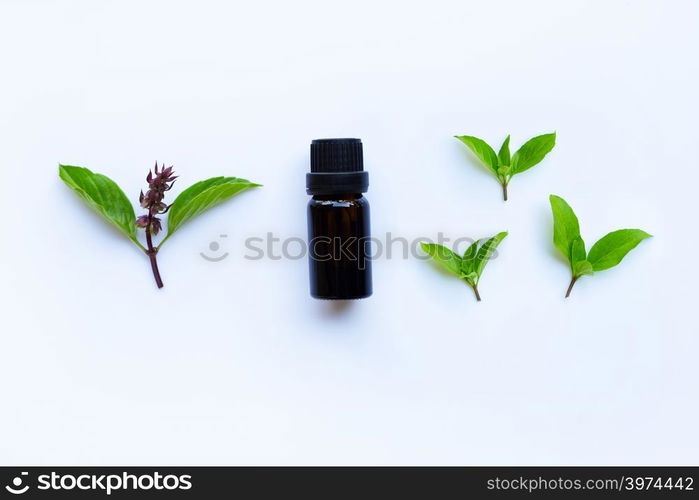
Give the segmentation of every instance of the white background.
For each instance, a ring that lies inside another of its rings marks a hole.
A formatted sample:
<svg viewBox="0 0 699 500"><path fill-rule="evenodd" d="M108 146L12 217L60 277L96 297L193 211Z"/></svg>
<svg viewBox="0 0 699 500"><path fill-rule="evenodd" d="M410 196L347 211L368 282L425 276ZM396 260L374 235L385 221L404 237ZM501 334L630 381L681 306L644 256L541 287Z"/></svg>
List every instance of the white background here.
<svg viewBox="0 0 699 500"><path fill-rule="evenodd" d="M4 464L686 464L699 462L696 302L697 79L698 5L691 1L483 1L379 2L47 1L3 0L0 6L0 146L3 225L0 354L0 461ZM311 138L347 136L364 139L374 236L431 237L482 237L509 229L499 255L485 270L479 304L465 285L418 258L380 258L374 265L374 296L340 309L309 297L306 260L245 260L247 237L305 237L305 175ZM88 209L57 177L58 162L84 166L114 178L134 202L155 159L175 166L180 178L172 195L199 179L222 174L244 177L265 184L200 217L175 235L159 254L165 289L156 290L145 255ZM551 243L550 192L564 196L576 211L588 246L612 229L637 226L653 234L615 268L579 281L570 299L563 299L570 272ZM510 202L502 203L499 185L452 136L471 133L497 145L511 132L515 149L531 136L556 130L557 148L538 166L512 180ZM200 258L213 240L231 255L218 264Z"/></svg>

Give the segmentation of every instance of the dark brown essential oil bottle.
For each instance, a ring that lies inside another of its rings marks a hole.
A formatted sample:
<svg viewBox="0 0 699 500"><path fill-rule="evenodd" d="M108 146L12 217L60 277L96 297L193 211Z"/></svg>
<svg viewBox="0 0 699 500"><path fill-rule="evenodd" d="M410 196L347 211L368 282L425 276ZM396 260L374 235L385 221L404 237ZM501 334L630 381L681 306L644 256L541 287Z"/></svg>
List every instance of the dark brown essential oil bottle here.
<svg viewBox="0 0 699 500"><path fill-rule="evenodd" d="M370 240L369 202L362 195L368 190L368 173L363 170L363 158L362 143L360 139L318 139L311 142L311 172L306 175L307 193L313 196L308 205L308 224L310 291L314 298L339 300L364 298L372 295L371 263L369 254Z"/></svg>

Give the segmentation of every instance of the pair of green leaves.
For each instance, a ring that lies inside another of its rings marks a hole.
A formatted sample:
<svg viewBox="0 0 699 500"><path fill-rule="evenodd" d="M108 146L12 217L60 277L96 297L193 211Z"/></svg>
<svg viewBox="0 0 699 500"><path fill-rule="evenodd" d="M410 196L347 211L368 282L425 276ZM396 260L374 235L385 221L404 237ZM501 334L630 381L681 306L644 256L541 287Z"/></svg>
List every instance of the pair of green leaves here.
<svg viewBox="0 0 699 500"><path fill-rule="evenodd" d="M136 219L133 207L120 187L111 179L101 174L95 173L86 168L59 164L59 177L106 220L118 229L146 253L146 248L138 241L136 233ZM167 234L160 244L158 248L186 223L206 210L213 207L250 188L260 186L247 180L234 177L215 177L194 184L182 192L169 207Z"/></svg>
<svg viewBox="0 0 699 500"><path fill-rule="evenodd" d="M550 201L553 214L553 240L556 247L569 261L571 268L572 278L565 297L569 296L576 281L583 275L591 275L598 271L606 270L619 264L626 255L642 241L652 236L641 229L621 229L609 233L596 242L588 253L585 248L585 244L580 235L579 223L576 214L563 198L550 194Z"/></svg>
<svg viewBox="0 0 699 500"><path fill-rule="evenodd" d="M444 246L439 244L421 242L421 246L424 251L442 265L446 270L464 280L473 290L479 302L481 299L478 289L478 285L484 269L496 248L507 235L507 232L501 232L483 242L484 239L477 240L470 245L462 257L451 250Z"/></svg>
<svg viewBox="0 0 699 500"><path fill-rule="evenodd" d="M481 139L471 136L454 136L467 146L485 165L495 175L502 187L504 200L508 200L508 193L507 188L513 176L529 169L542 161L555 145L556 133L549 133L532 138L523 145L511 156L509 146L510 136L508 135L497 154L491 146Z"/></svg>

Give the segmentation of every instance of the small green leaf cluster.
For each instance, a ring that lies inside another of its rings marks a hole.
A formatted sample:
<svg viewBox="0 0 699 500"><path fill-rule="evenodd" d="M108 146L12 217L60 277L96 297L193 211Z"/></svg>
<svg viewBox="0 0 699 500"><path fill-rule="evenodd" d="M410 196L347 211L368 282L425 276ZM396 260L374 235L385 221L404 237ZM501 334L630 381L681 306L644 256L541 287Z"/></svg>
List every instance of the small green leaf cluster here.
<svg viewBox="0 0 699 500"><path fill-rule="evenodd" d="M565 297L569 297L575 283L580 277L611 268L620 263L624 257L642 241L652 236L641 229L622 229L610 232L599 240L586 253L585 244L580 234L579 221L573 210L563 198L555 195L550 195L550 200L553 216L553 241L556 248L563 254L570 264L572 277Z"/></svg>
<svg viewBox="0 0 699 500"><path fill-rule="evenodd" d="M572 278L565 297L569 296L575 283L580 277L611 268L619 264L626 254L651 235L639 229L623 229L611 232L594 244L588 253L580 233L578 220L570 206L560 197L551 194L550 199L554 220L554 244L570 263ZM526 171L542 161L547 154L554 148L556 141L556 132L537 136L529 140L512 155L510 153L510 135L507 136L497 154L493 148L483 140L473 136L454 136L466 145L495 176L502 187L504 201L508 199L508 186L513 176ZM464 260L441 246L423 244L423 249L452 272L459 275L469 283L477 294L477 280L481 275L469 269L465 271L459 264Z"/></svg>
<svg viewBox="0 0 699 500"><path fill-rule="evenodd" d="M440 244L421 242L421 246L423 250L443 266L446 270L464 280L473 290L478 301L481 300L478 287L484 268L492 256L495 250L502 241L507 236L508 232L501 232L483 242L485 239L477 240L468 247L463 256L460 256L448 248Z"/></svg>
<svg viewBox="0 0 699 500"><path fill-rule="evenodd" d="M502 187L504 200L508 200L508 185L513 177L531 168L542 161L555 145L556 139L556 132L537 136L529 140L523 145L511 157L509 145L510 138L508 134L497 155L492 147L483 140L473 136L453 136L465 144L496 177Z"/></svg>

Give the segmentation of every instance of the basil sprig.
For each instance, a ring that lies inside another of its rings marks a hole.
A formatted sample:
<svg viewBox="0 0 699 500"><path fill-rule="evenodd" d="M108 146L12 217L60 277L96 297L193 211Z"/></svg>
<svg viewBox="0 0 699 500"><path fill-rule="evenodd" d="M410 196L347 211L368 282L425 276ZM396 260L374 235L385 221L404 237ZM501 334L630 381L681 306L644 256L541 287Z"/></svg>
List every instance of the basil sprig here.
<svg viewBox="0 0 699 500"><path fill-rule="evenodd" d="M490 238L486 239L477 240L470 245L462 257L445 246L438 244L421 242L421 246L424 251L443 266L446 270L464 280L473 290L476 297L477 301L481 301L478 285L485 267L497 247L507 235L507 232L501 232Z"/></svg>
<svg viewBox="0 0 699 500"><path fill-rule="evenodd" d="M156 256L163 244L167 240L184 224L208 209L225 201L243 191L260 185L241 178L231 177L217 177L198 182L182 192L170 206L163 201L166 192L170 190L175 178L171 167L158 169L157 163L153 174L150 170L147 178L148 190L140 195L139 200L141 207L147 210L147 214L136 218L133 207L122 190L114 181L103 175L83 167L64 165L59 165L59 177L93 209L134 243L149 257L156 283L160 289L163 285L157 265ZM157 247L151 239L160 232L162 226L159 216L168 212L168 233ZM137 237L137 228L144 228L147 246L142 245Z"/></svg>
<svg viewBox="0 0 699 500"><path fill-rule="evenodd" d="M622 229L610 232L599 240L586 252L584 242L580 234L578 219L573 210L563 198L555 195L550 195L550 200L553 216L553 241L555 246L566 258L570 264L572 277L565 296L569 297L574 285L580 277L611 268L620 263L624 257L642 241L652 236L641 229Z"/></svg>
<svg viewBox="0 0 699 500"><path fill-rule="evenodd" d="M542 161L555 145L556 132L533 137L523 145L511 157L509 148L510 138L508 134L497 155L492 147L483 140L473 136L453 136L465 144L477 157L496 177L502 188L504 201L508 200L508 185L513 177L531 168Z"/></svg>

